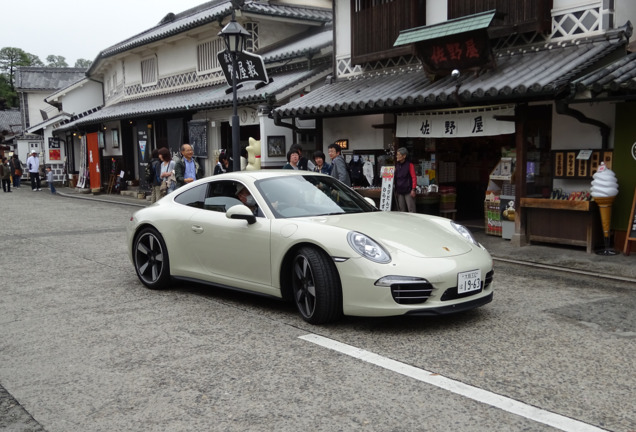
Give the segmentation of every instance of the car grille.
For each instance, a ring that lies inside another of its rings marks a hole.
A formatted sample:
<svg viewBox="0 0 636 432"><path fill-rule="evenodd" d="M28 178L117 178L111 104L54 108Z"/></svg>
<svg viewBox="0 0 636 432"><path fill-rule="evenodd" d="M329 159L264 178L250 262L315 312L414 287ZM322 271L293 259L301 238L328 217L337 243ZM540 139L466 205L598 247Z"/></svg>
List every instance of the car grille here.
<svg viewBox="0 0 636 432"><path fill-rule="evenodd" d="M399 304L422 304L430 297L434 287L429 282L417 282L415 283L404 283L391 285L391 293L395 302Z"/></svg>
<svg viewBox="0 0 636 432"><path fill-rule="evenodd" d="M441 297L441 301L445 301L457 299L471 296L480 293L489 286L492 282L494 274L494 270L487 273L484 281L482 281L482 285L479 290L473 291L467 293L459 294L457 292L457 287L448 288Z"/></svg>

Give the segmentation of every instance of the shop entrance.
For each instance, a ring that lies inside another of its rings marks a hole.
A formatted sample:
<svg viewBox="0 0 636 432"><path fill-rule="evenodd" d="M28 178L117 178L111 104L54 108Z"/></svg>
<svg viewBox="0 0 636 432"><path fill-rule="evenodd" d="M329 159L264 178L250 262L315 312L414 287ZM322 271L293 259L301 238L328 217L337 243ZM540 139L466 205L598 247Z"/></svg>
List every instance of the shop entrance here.
<svg viewBox="0 0 636 432"><path fill-rule="evenodd" d="M490 173L500 160L502 149L514 148L514 134L476 138L402 138L400 144L408 149L411 156L411 161L416 165L416 172L420 177L430 165L434 161L435 175L430 180L439 186L441 190L451 190L456 194L455 203L456 212L455 219L459 221L478 221L483 226L484 210L484 197L488 186Z"/></svg>

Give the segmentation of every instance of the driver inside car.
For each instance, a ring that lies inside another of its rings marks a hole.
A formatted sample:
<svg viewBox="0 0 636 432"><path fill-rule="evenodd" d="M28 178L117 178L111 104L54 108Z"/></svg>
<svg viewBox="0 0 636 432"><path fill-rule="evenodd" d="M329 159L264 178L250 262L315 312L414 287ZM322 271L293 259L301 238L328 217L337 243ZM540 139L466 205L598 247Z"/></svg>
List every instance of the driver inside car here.
<svg viewBox="0 0 636 432"><path fill-rule="evenodd" d="M256 216L258 212L258 208L256 202L254 198L244 185L238 183L237 187L236 198L238 199L251 210L254 215Z"/></svg>

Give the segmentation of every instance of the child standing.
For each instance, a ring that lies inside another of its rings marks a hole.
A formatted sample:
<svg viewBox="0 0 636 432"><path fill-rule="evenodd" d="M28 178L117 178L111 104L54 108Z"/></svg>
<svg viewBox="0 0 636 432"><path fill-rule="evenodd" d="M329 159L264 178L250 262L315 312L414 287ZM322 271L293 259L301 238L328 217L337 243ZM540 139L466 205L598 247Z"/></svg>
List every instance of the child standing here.
<svg viewBox="0 0 636 432"><path fill-rule="evenodd" d="M53 173L50 167L48 166L46 167L47 177L47 183L49 184L50 188L52 194L56 194L56 190L53 181Z"/></svg>

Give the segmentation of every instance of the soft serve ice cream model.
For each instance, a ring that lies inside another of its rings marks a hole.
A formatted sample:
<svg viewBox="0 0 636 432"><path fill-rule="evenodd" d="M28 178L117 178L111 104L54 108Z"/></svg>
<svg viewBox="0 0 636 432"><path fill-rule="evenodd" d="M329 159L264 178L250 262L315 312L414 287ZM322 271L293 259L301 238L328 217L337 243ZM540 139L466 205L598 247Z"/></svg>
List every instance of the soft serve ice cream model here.
<svg viewBox="0 0 636 432"><path fill-rule="evenodd" d="M602 163L594 175L590 192L599 208L603 230L605 245L605 250L598 253L605 255L614 255L617 253L609 248L610 225L611 219L612 205L618 192L618 185L616 177L614 173L611 169L607 168L605 164Z"/></svg>

